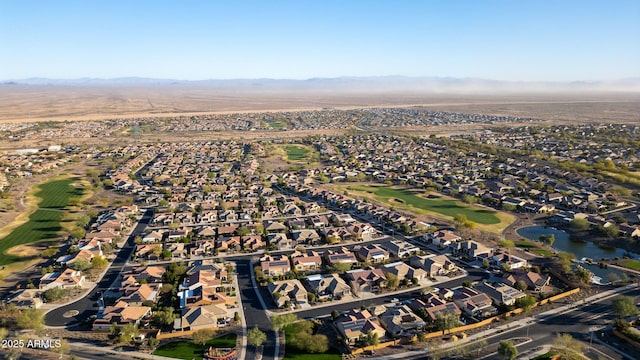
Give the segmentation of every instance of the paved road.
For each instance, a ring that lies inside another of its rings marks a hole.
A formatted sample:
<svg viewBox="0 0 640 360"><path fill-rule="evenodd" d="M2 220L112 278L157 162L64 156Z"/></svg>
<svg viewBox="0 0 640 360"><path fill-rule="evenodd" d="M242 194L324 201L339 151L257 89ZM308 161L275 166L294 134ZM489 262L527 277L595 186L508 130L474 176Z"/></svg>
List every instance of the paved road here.
<svg viewBox="0 0 640 360"><path fill-rule="evenodd" d="M93 315L97 314L99 308L97 302L101 294L108 289L117 277L134 250L135 246L134 239L136 235L142 233L149 223L152 217L153 210L146 210L142 217L127 240L125 246L117 254L116 258L95 288L84 297L74 302L50 311L45 316L45 324L48 326L64 326L69 327L88 319ZM72 310L78 311L77 315L70 317L65 317L64 314Z"/></svg>
<svg viewBox="0 0 640 360"><path fill-rule="evenodd" d="M533 340L528 343L518 346L519 353L524 353L544 345L552 343L554 338L559 332L571 334L575 338L591 344L592 350L588 350L587 354L588 358L621 359L627 359L623 356L615 352L614 348L635 356L640 360L640 354L635 350L629 347L618 340L605 339L612 344L608 346L600 338L601 332L595 332L592 339L591 330L595 328L602 328L612 323L616 317L611 312L611 302L613 298L609 298L589 304L559 315L541 320L526 327L489 337L489 343L497 343L501 340L517 337L528 337ZM625 292L625 296L640 296L640 288ZM502 359L499 355L495 354L485 359Z"/></svg>
<svg viewBox="0 0 640 360"><path fill-rule="evenodd" d="M253 285L251 278L251 262L249 258L237 260L238 285L240 289L240 292L247 329L257 327L267 335L267 339L263 345L263 359L268 360L274 359L276 349L275 340L276 333L271 330L271 323L256 293L256 289ZM245 359L256 359L255 347L248 346Z"/></svg>

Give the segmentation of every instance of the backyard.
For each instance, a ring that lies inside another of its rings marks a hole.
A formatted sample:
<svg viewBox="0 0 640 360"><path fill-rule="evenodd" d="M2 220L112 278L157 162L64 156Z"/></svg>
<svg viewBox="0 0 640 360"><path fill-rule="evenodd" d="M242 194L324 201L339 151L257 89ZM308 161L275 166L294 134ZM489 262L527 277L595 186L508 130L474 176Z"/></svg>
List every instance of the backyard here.
<svg viewBox="0 0 640 360"><path fill-rule="evenodd" d="M203 359L204 352L210 347L221 348L232 348L236 347L237 335L232 333L229 333L209 340L203 345L195 344L191 341L178 341L165 344L157 348L153 353L155 355L170 357L180 359L190 360L193 359L199 360Z"/></svg>

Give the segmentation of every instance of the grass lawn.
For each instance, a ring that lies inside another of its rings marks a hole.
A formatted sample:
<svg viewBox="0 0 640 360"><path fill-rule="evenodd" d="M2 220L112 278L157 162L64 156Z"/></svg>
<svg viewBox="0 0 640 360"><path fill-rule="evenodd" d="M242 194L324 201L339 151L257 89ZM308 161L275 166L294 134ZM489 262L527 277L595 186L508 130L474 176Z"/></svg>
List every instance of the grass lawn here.
<svg viewBox="0 0 640 360"><path fill-rule="evenodd" d="M531 252L533 252L537 254L546 258L549 258L553 256L553 253L550 251L546 249L534 248L536 249L531 249Z"/></svg>
<svg viewBox="0 0 640 360"><path fill-rule="evenodd" d="M63 179L50 181L39 186L35 196L41 199L38 204L38 209L29 216L29 220L16 228L9 234L0 241L0 265L6 265L21 260L25 260L20 257L6 254L7 250L17 245L55 239L58 235L61 229L60 222L62 212L68 205L69 198L74 197L78 198L82 196L83 190L70 185L78 179L72 178Z"/></svg>
<svg viewBox="0 0 640 360"><path fill-rule="evenodd" d="M636 270L640 270L640 261L636 260L627 260L623 265L624 267Z"/></svg>
<svg viewBox="0 0 640 360"><path fill-rule="evenodd" d="M433 212L453 218L456 214L464 214L470 220L476 223L486 225L499 224L501 221L496 214L498 212L479 207L464 204L457 200L444 198L440 196L426 197L419 196L413 191L405 189L398 189L384 186L351 185L346 189L362 192L370 193L387 203L399 208L406 207L421 214L429 212Z"/></svg>
<svg viewBox="0 0 640 360"><path fill-rule="evenodd" d="M271 120L266 120L264 121L267 125L273 129L281 129L285 127L286 125L287 124L280 120L273 120L269 119Z"/></svg>
<svg viewBox="0 0 640 360"><path fill-rule="evenodd" d="M342 356L336 349L330 348L327 353L311 354L313 353L301 353L296 349L289 346L289 336L293 333L297 331L296 325L294 324L284 328L287 343L283 360L338 360L342 359Z"/></svg>
<svg viewBox="0 0 640 360"><path fill-rule="evenodd" d="M199 360L203 359L204 352L211 346L219 348L232 348L236 346L237 338L237 334L225 334L225 335L208 340L204 345L197 345L190 341L181 341L173 342L160 346L152 353L156 355L188 360L194 359Z"/></svg>
<svg viewBox="0 0 640 360"><path fill-rule="evenodd" d="M297 161L301 161L307 159L309 152L309 150L305 148L299 146L289 145L288 145L284 147L286 152L288 160Z"/></svg>
<svg viewBox="0 0 640 360"><path fill-rule="evenodd" d="M528 241L516 241L514 243L516 247L527 248L534 248L535 246L534 244Z"/></svg>

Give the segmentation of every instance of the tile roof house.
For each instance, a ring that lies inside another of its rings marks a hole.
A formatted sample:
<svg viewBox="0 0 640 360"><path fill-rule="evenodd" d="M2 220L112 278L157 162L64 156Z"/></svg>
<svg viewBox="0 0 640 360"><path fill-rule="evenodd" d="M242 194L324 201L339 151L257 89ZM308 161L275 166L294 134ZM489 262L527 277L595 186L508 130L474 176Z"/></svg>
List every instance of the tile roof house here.
<svg viewBox="0 0 640 360"><path fill-rule="evenodd" d="M473 287L481 292L485 293L490 296L496 305L503 304L508 306L515 305L516 300L522 298L527 295L521 291L514 288L506 284L501 283L497 284L492 284L484 282L480 282Z"/></svg>
<svg viewBox="0 0 640 360"><path fill-rule="evenodd" d="M278 255L266 255L260 258L260 265L264 275L269 276L278 276L287 274L291 271L291 267L289 259L286 255L282 254Z"/></svg>
<svg viewBox="0 0 640 360"><path fill-rule="evenodd" d="M371 314L368 310L350 310L350 311L339 316L335 321L335 325L343 340L347 345L352 346L356 344L362 336L371 332L376 333L380 339L385 335L385 330L381 325L379 319Z"/></svg>
<svg viewBox="0 0 640 360"><path fill-rule="evenodd" d="M295 253L291 255L291 259L294 267L298 272L302 272L317 271L322 269L322 256L318 253L312 251L308 253Z"/></svg>
<svg viewBox="0 0 640 360"><path fill-rule="evenodd" d="M288 304L295 305L304 306L308 305L307 291L299 280L287 280L283 281L269 282L268 287L269 291L272 295L274 301L278 308L282 308Z"/></svg>
<svg viewBox="0 0 640 360"><path fill-rule="evenodd" d="M455 264L445 255L428 255L426 256L414 256L410 259L410 263L412 266L420 268L426 271L429 277L433 277L448 274L456 269Z"/></svg>
<svg viewBox="0 0 640 360"><path fill-rule="evenodd" d="M307 276L306 280L309 285L310 290L317 295L319 299L341 299L347 296L351 295L351 290L349 285L341 278L336 274L332 274L324 275L319 274L315 275Z"/></svg>
<svg viewBox="0 0 640 360"><path fill-rule="evenodd" d="M510 286L515 286L518 281L523 281L527 285L527 289L536 291L540 292L544 292L546 286L548 286L551 278L534 272L524 270L516 269L509 273L504 274L502 281L506 284Z"/></svg>
<svg viewBox="0 0 640 360"><path fill-rule="evenodd" d="M455 292L453 299L455 303L466 315L474 317L488 317L497 313L497 309L492 304L492 299L486 294L470 288L463 287Z"/></svg>
<svg viewBox="0 0 640 360"><path fill-rule="evenodd" d="M356 292L374 292L386 286L386 277L384 273L381 269L356 269L345 272L348 280L349 280L352 288Z"/></svg>
<svg viewBox="0 0 640 360"><path fill-rule="evenodd" d="M84 284L85 278L80 271L76 271L72 269L68 268L61 272L54 272L45 274L41 277L39 285L39 289L44 291L52 288L59 287L65 289L80 287Z"/></svg>
<svg viewBox="0 0 640 360"><path fill-rule="evenodd" d="M386 329L388 335L392 337L409 336L415 335L417 331L425 327L426 323L418 316L411 311L407 305L388 306L386 311L378 316L381 322L381 323Z"/></svg>
<svg viewBox="0 0 640 360"><path fill-rule="evenodd" d="M368 244L364 246L360 246L356 251L356 254L359 259L364 262L367 261L371 263L381 263L389 259L389 253L383 248L376 244Z"/></svg>
<svg viewBox="0 0 640 360"><path fill-rule="evenodd" d="M206 306L201 306L182 309L180 317L174 320L174 330L181 331L217 328L220 322L226 323L228 319L227 312L223 307L216 305L204 305Z"/></svg>
<svg viewBox="0 0 640 360"><path fill-rule="evenodd" d="M385 274L391 273L398 277L398 279L402 280L406 279L408 280L417 279L418 281L427 278L428 275L426 271L420 268L414 268L402 262L393 262L395 263L386 264L380 268L385 272Z"/></svg>
<svg viewBox="0 0 640 360"><path fill-rule="evenodd" d="M329 265L333 265L337 263L342 263L357 264L358 260L353 252L346 248L340 248L336 250L327 250L323 255L323 256Z"/></svg>
<svg viewBox="0 0 640 360"><path fill-rule="evenodd" d="M125 302L119 301L114 305L105 307L98 315L93 324L93 330L106 330L111 328L112 324L116 322L116 325L123 325L131 323L136 324L140 324L147 316L151 314L151 307L130 305Z"/></svg>
<svg viewBox="0 0 640 360"><path fill-rule="evenodd" d="M412 256L410 255L415 255L420 252L420 248L408 242L400 240L394 239L385 244L385 246L387 249L393 256L402 258Z"/></svg>

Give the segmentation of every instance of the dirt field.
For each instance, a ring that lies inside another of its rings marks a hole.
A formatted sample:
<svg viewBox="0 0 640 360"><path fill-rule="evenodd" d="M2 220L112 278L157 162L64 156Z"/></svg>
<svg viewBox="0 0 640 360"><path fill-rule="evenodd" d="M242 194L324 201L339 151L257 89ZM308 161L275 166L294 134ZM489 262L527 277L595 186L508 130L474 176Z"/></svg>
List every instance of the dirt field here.
<svg viewBox="0 0 640 360"><path fill-rule="evenodd" d="M596 122L637 122L640 111L640 94L586 93L573 95L569 94L529 95L465 95L409 92L357 92L318 90L308 91L243 89L233 90L205 87L167 86L132 87L30 86L15 85L11 86L0 86L0 122L87 120L110 118L155 116L159 117L218 113L313 110L331 107L338 109L347 109L369 107L398 107L419 106L432 110L471 113L533 117L548 121Z"/></svg>

